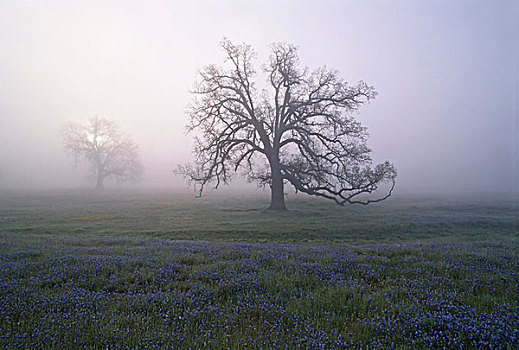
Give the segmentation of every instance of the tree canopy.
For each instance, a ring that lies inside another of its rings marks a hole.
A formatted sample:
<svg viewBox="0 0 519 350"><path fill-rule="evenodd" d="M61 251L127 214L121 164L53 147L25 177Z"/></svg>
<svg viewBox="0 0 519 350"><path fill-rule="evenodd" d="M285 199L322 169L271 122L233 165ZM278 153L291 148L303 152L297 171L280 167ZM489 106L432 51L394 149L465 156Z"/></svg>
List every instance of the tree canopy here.
<svg viewBox="0 0 519 350"><path fill-rule="evenodd" d="M284 196L284 186L289 183L297 191L332 200L338 204L355 203L366 204L383 200L390 196L395 185L396 170L389 161L372 166L371 151L367 145L367 130L351 114L377 95L375 89L362 81L352 85L341 79L338 72L323 66L312 71L300 66L297 48L293 45L282 43L272 44L270 59L261 69L267 80L267 88L263 88L254 80L257 76L253 63L257 53L247 44L237 45L224 39L221 46L225 54L224 66L210 65L200 70L198 79L193 90L194 97L189 113L188 131L195 131L199 133L195 138L195 164L179 165L179 172L197 185L200 195L208 183L214 183L216 188L223 183L228 183L236 171L241 171L249 181L257 181L259 186L271 186L271 209L285 209ZM388 183L387 192L378 195L379 186Z"/></svg>
<svg viewBox="0 0 519 350"><path fill-rule="evenodd" d="M122 132L116 124L108 120L95 117L90 119L87 125L83 125L71 122L65 124L62 130L63 143L66 151L74 157L76 166L78 161L86 161L91 167L91 173L96 179L96 187L99 188L103 187L105 179L112 178L119 182L132 181L136 181L140 179L143 168L140 162L138 154L138 147L134 141L126 134Z"/></svg>

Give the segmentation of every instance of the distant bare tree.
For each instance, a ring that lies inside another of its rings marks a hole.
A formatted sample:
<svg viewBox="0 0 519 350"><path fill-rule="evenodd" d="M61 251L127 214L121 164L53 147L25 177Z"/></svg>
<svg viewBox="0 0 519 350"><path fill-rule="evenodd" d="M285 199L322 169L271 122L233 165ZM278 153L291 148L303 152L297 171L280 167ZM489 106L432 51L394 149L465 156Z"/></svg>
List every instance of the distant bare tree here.
<svg viewBox="0 0 519 350"><path fill-rule="evenodd" d="M105 179L112 178L119 182L132 181L139 181L143 168L139 160L137 145L113 122L96 117L90 119L88 125L82 125L71 122L65 124L62 130L63 141L65 150L74 157L76 166L79 159L91 164L92 172L96 179L96 188L102 188Z"/></svg>
<svg viewBox="0 0 519 350"><path fill-rule="evenodd" d="M337 71L322 67L311 72L306 68L300 68L296 47L285 43L273 44L270 60L263 68L269 89L259 89L253 79L255 72L251 61L257 56L249 44L236 45L225 39L221 44L226 56L227 68L211 65L204 68L199 72L200 78L194 89L195 98L190 110L190 121L187 127L189 131L197 130L201 133L195 139L195 165L180 165L178 171L199 186L200 195L206 185L213 182L217 188L221 183L228 183L234 171L242 169L248 179L271 187L271 200L270 209L285 210L284 185L289 183L298 191L332 200L341 205L348 203L366 204L383 200L390 196L395 184L396 170L388 161L371 168L370 149L366 146L367 130L350 114L377 95L375 89L363 82L351 85L341 79ZM381 183L389 183L388 192L375 198L360 195L374 193Z"/></svg>

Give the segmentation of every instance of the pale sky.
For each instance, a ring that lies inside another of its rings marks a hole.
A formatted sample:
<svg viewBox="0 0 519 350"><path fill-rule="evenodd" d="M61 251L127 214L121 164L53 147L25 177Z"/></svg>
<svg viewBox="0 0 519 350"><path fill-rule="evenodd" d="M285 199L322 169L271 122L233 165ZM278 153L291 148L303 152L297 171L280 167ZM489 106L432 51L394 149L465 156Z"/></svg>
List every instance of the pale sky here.
<svg viewBox="0 0 519 350"><path fill-rule="evenodd" d="M208 64L222 62L223 55L218 44L224 36L236 43L247 42L258 51L258 81L264 81L260 68L269 55L269 43L283 41L298 45L301 62L312 69L322 65L337 69L346 80L352 82L363 80L377 89L379 96L369 105L361 109L357 117L369 129L371 145L375 161L391 160L399 171L397 190L466 191L518 191L518 92L519 2L513 0L493 1L281 1L20 1L0 0L0 187L74 187L90 185L81 169L71 169L72 161L65 156L59 134L60 128L65 121L85 122L94 115L117 121L138 143L146 170L143 185L185 186L182 180L171 175L176 165L191 159L191 135L185 135L186 111L197 70Z"/></svg>

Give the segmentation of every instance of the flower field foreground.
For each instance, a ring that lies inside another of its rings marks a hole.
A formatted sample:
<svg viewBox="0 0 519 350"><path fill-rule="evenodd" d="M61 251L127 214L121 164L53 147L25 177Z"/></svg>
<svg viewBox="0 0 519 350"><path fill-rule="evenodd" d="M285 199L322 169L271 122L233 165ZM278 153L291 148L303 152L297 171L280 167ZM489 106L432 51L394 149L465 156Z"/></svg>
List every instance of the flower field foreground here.
<svg viewBox="0 0 519 350"><path fill-rule="evenodd" d="M471 348L515 349L519 347L519 242L444 243L388 245L342 245L179 242L149 239L113 239L47 238L35 236L31 239L5 233L0 238L0 348L253 348Z"/></svg>

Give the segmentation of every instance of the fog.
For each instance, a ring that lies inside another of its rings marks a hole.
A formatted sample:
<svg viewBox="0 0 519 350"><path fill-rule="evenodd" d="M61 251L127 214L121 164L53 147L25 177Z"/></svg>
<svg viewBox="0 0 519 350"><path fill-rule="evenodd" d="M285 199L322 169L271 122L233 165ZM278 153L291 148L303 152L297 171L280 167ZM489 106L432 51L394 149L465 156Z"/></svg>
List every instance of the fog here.
<svg viewBox="0 0 519 350"><path fill-rule="evenodd" d="M197 69L212 63L221 63L223 56L218 44L225 36L235 43L248 42L258 51L257 72L268 56L270 43L283 41L298 45L301 62L311 68L323 65L337 69L346 80L352 82L363 80L377 89L379 95L372 103L360 109L357 118L369 129L374 161L390 160L398 168L397 191L476 192L517 192L519 187L518 94L519 1L504 1L215 1L0 1L0 188L73 188L94 186L83 167L73 168L63 149L59 128L67 121L84 123L94 115L116 121L138 143L145 171L141 186L186 188L184 181L172 173L176 166L191 159L191 135L185 135L186 108L191 99L189 91L196 79ZM265 79L258 73L258 82Z"/></svg>

